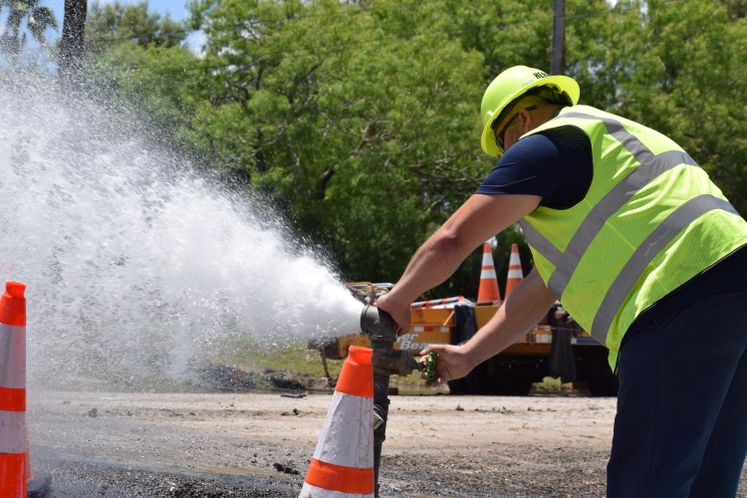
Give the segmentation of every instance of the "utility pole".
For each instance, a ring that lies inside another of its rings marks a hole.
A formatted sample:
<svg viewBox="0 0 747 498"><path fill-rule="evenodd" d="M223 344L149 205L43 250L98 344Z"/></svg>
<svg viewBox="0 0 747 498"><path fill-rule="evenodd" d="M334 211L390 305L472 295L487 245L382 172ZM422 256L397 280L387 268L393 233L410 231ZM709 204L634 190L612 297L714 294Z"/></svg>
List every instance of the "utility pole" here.
<svg viewBox="0 0 747 498"><path fill-rule="evenodd" d="M550 70L550 74L563 74L565 67L565 0L554 0L553 36L552 39L552 54Z"/></svg>

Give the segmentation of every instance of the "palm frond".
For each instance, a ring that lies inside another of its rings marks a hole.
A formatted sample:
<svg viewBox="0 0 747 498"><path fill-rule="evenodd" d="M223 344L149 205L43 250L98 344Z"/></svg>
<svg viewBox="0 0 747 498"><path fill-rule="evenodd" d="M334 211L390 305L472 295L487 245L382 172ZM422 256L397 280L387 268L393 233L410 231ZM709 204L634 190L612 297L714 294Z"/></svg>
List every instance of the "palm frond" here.
<svg viewBox="0 0 747 498"><path fill-rule="evenodd" d="M56 19L52 11L46 7L37 7L39 8L34 8L28 18L27 27L37 41L43 44L45 41L44 32L49 26L57 31L58 27Z"/></svg>

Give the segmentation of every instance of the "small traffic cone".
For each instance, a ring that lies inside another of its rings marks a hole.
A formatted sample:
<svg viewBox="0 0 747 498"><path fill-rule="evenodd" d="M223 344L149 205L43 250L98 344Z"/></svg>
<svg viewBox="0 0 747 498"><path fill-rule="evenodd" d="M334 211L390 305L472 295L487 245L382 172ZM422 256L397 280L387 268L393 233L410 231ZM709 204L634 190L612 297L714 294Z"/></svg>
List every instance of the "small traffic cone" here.
<svg viewBox="0 0 747 498"><path fill-rule="evenodd" d="M342 368L314 454L309 466L299 498L333 497L338 498L374 498L374 455L373 432L374 428L373 405L373 384L372 349L358 346L352 345Z"/></svg>
<svg viewBox="0 0 747 498"><path fill-rule="evenodd" d="M492 304L501 300L492 254L491 244L487 243L483 243L483 254L478 295L477 300L478 304Z"/></svg>
<svg viewBox="0 0 747 498"><path fill-rule="evenodd" d="M506 299L513 290L523 278L523 274L518 246L518 244L512 244L506 284L506 291L505 295Z"/></svg>

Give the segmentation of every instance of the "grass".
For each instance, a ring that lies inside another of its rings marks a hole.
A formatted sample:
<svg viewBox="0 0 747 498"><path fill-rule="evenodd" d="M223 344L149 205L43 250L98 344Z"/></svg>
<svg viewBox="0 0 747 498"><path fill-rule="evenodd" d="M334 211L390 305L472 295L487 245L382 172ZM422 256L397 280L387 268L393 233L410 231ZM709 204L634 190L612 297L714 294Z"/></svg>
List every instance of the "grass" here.
<svg viewBox="0 0 747 498"><path fill-rule="evenodd" d="M263 344L247 339L242 339L218 352L211 361L223 364L240 365L244 366L251 370L263 370L267 369L293 371L299 373L322 377L325 375L323 364L318 350L309 349L305 341L291 341L280 344ZM327 360L328 367L331 375L338 376L343 360Z"/></svg>
<svg viewBox="0 0 747 498"><path fill-rule="evenodd" d="M279 371L289 371L324 378L325 374L324 366L320 352L315 349L309 349L306 341L292 341L279 344L264 344L248 339L240 339L219 351L211 358L212 362L224 365L236 365L252 371L264 371L268 369ZM446 386L436 388L426 387L423 380L420 376L420 372L416 371L407 376L391 375L390 380L390 388L396 388L400 394L415 395L430 395L448 392ZM345 360L336 360L326 359L327 367L330 377L337 378Z"/></svg>
<svg viewBox="0 0 747 498"><path fill-rule="evenodd" d="M427 395L448 394L448 388L446 384L435 387L429 387L425 386L425 382L421 377L421 373L417 371L403 377L394 375L390 377L390 388L396 388L399 394L406 395Z"/></svg>
<svg viewBox="0 0 747 498"><path fill-rule="evenodd" d="M574 383L562 383L560 378L550 377L544 377L543 381L533 384L532 391L542 393L558 393L571 391L575 389Z"/></svg>
<svg viewBox="0 0 747 498"><path fill-rule="evenodd" d="M248 370L263 371L267 369L287 371L319 377L325 377L324 366L320 352L315 349L309 349L306 341L299 340L280 343L261 343L251 339L244 338L236 341L217 353L213 359L216 363L242 366ZM418 371L406 376L392 375L388 385L404 395L431 395L448 393L448 389L445 385L434 388L426 386ZM555 377L547 377L533 385L532 392L558 393L571 391L574 387L572 383L561 383L560 379ZM339 375L344 360L331 360L327 359L327 368L331 377L335 378Z"/></svg>
<svg viewBox="0 0 747 498"><path fill-rule="evenodd" d="M248 370L257 371L263 371L269 369L280 371L289 371L319 377L326 377L320 351L313 349L309 349L306 341L291 341L280 344L264 344L248 339L241 339L222 350L217 352L212 361L221 364L242 366ZM390 388L396 388L399 393L405 395L430 395L447 393L448 389L445 385L434 388L426 387L418 371L403 377L395 375L390 376ZM571 391L574 387L572 383L561 383L560 378L545 377L543 381L533 384L533 392L558 393ZM344 360L333 360L327 359L327 366L329 375L334 378L338 376Z"/></svg>

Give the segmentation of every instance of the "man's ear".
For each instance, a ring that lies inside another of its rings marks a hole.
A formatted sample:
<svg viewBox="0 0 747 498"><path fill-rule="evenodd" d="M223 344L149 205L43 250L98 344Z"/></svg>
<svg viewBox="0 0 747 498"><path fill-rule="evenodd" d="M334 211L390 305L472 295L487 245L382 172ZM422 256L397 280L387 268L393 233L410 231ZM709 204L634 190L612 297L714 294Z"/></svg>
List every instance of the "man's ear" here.
<svg viewBox="0 0 747 498"><path fill-rule="evenodd" d="M522 130L522 134L527 132L536 127L536 124L531 113L525 109L521 109L519 112L519 118Z"/></svg>

